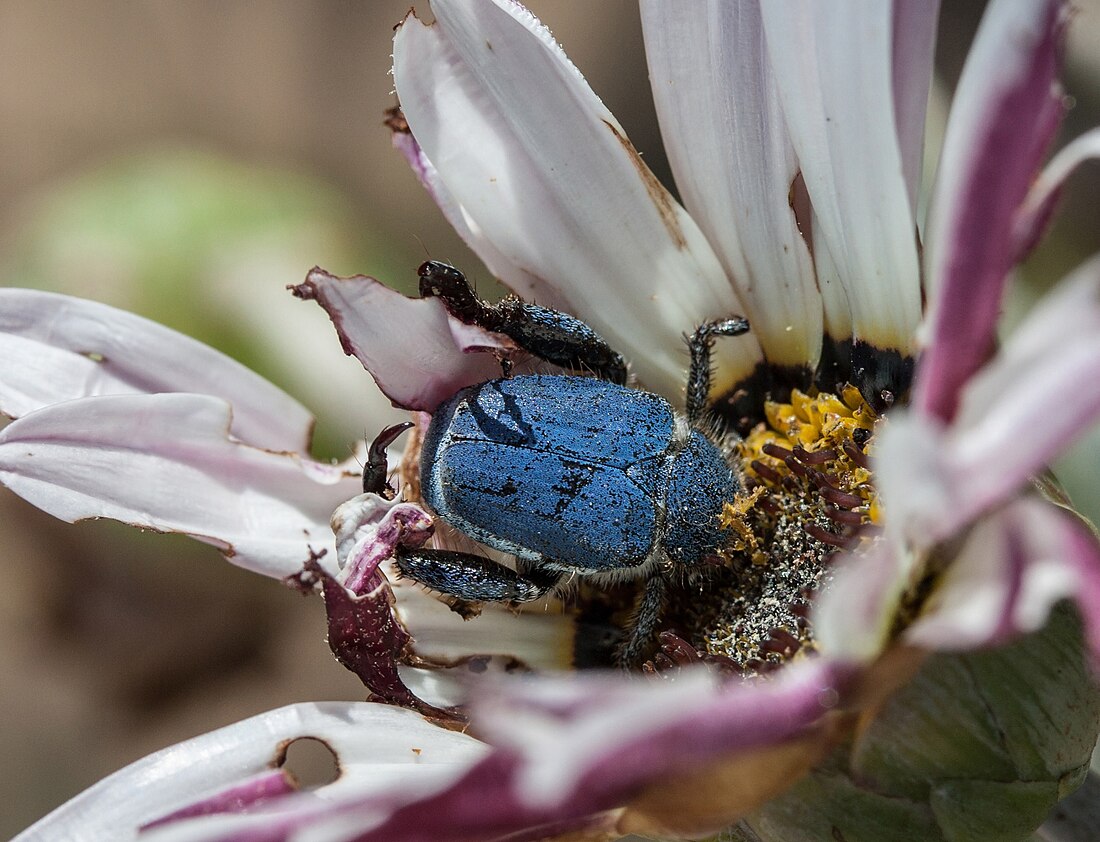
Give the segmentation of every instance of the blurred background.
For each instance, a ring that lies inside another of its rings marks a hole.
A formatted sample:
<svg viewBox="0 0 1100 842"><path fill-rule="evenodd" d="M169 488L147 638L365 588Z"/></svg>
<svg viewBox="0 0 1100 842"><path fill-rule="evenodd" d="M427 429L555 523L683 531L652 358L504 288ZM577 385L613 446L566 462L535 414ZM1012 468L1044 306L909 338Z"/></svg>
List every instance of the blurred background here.
<svg viewBox="0 0 1100 842"><path fill-rule="evenodd" d="M309 406L319 419L315 456L340 458L394 415L357 363L344 356L321 308L295 300L284 290L317 264L337 274L365 273L412 291L416 266L429 256L461 265L488 290L491 280L443 220L390 144L382 113L394 103L389 72L392 31L410 0L221 2L0 0L0 284L56 290L99 300L148 316L218 347L261 372ZM363 697L363 688L328 654L321 603L229 565L213 549L181 538L139 534L111 523L59 524L0 488L0 774L0 838L10 835L111 771L153 750L279 705L301 700ZM665 184L671 185L649 97L637 10L632 2L531 2ZM1029 265L1013 314L1084 257L1100 250L1098 165L1075 177L1057 228ZM1100 0L1078 0L1065 85L1075 101L1063 137L1100 123ZM952 0L944 4L933 120L941 115L984 4ZM1076 500L1095 517L1100 511L1100 439L1094 436L1060 466Z"/></svg>

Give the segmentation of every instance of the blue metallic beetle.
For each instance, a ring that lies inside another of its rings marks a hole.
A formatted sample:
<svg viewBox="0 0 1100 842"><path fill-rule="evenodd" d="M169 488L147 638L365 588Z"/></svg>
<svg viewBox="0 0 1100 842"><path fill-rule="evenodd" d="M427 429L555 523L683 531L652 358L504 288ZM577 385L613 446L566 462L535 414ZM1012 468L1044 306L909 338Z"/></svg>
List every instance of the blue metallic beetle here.
<svg viewBox="0 0 1100 842"><path fill-rule="evenodd" d="M710 353L715 336L736 336L749 330L745 319L735 318L705 323L687 340L691 354L686 419L660 396L625 387L626 364L590 327L571 316L509 298L496 307L479 301L458 269L431 260L420 268L422 295L438 296L456 318L508 335L530 353L567 368L590 370L607 379L573 375L521 375L484 382L461 390L435 411L421 446L422 499L439 518L480 543L517 557L516 570L474 554L434 549L401 550L394 561L401 573L439 592L466 601L526 602L544 596L568 575L607 581L644 577L646 585L631 631L616 655L621 665L631 666L646 652L663 609L668 578L678 565L694 567L719 557L729 538L719 521L722 509L742 488L726 456L695 426L705 413L711 368ZM386 429L373 444L364 475L364 490L382 492L386 482L385 448L409 423Z"/></svg>

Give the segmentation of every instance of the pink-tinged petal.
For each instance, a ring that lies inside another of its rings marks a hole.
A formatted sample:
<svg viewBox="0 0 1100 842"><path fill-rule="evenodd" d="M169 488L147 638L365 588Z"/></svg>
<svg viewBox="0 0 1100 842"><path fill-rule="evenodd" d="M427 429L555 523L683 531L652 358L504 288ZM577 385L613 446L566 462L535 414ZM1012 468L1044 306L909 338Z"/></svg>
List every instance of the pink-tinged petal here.
<svg viewBox="0 0 1100 842"><path fill-rule="evenodd" d="M1029 191L1015 221L1016 260L1020 261L1035 247L1045 231L1053 215L1065 181L1080 164L1092 159L1100 158L1100 127L1083 134L1057 153L1043 170Z"/></svg>
<svg viewBox="0 0 1100 842"><path fill-rule="evenodd" d="M1001 352L966 386L951 434L951 455L956 471L966 477L965 491L973 508L993 506L1060 454L1100 417L1100 346L1100 258L1093 258L1046 297L1006 342Z"/></svg>
<svg viewBox="0 0 1100 842"><path fill-rule="evenodd" d="M916 216L918 196L920 191L925 135L925 119L934 66L934 58L940 0L893 0L893 96L898 139L904 175L908 191L911 212Z"/></svg>
<svg viewBox="0 0 1100 842"><path fill-rule="evenodd" d="M534 812L516 804L506 787L514 772L515 759L497 752L484 759L452 786L439 786L440 774L402 792L393 786L383 794L369 793L366 798L329 802L311 808L305 804L293 811L284 810L282 814L238 816L234 820L214 823L207 819L181 825L177 834L151 837L176 842L205 840L263 840L267 841L308 839L320 842L382 842L478 842L491 839L512 842L533 842L573 832L582 840L587 832L596 831L594 838L615 838L615 815L592 813L580 816L551 814L544 810ZM423 792L434 788L435 794L424 797Z"/></svg>
<svg viewBox="0 0 1100 842"><path fill-rule="evenodd" d="M898 138L893 85L893 4L856 1L822 3L769 1L760 4L768 53L791 137L815 216L815 248L825 247L848 293L855 338L880 348L912 352L912 334L921 316L920 282L914 224Z"/></svg>
<svg viewBox="0 0 1100 842"><path fill-rule="evenodd" d="M397 667L411 657L412 637L394 614L394 597L378 564L392 557L401 547L418 548L431 537L433 525L430 517L416 505L387 500L376 494L365 493L345 502L333 513L332 522L341 572L338 580L322 569L315 559L310 561L306 576L320 578L325 601L329 645L338 661L357 676L371 692L373 699L412 708L437 718L457 718L453 712L439 710L415 696L403 682Z"/></svg>
<svg viewBox="0 0 1100 842"><path fill-rule="evenodd" d="M1016 215L1059 123L1063 108L1057 77L1067 6L1062 0L996 0L988 7L960 80L944 142L927 233L926 271L931 301L925 348L916 379L913 403L921 411L949 421L955 414L964 382L985 362L991 350L1005 281L1016 251Z"/></svg>
<svg viewBox="0 0 1100 842"><path fill-rule="evenodd" d="M959 480L950 462L952 454L946 446L947 433L939 421L911 412L898 411L891 415L890 422L877 436L873 462L877 489L884 506L889 506L887 525L891 538L905 545L926 549L950 536L977 513L964 507L954 485Z"/></svg>
<svg viewBox="0 0 1100 842"><path fill-rule="evenodd" d="M537 678L498 686L474 700L472 716L480 732L492 745L516 752L523 760L518 783L520 799L533 806L563 804L601 791L621 798L639 785L693 769L724 755L771 745L794 736L818 720L837 702L840 674L830 660L819 659L791 664L774 679L743 683L723 683L704 670L681 672L673 682L625 680L612 675Z"/></svg>
<svg viewBox="0 0 1100 842"><path fill-rule="evenodd" d="M948 537L979 514L1009 499L1100 416L1100 285L1100 258L1094 258L1047 296L1010 337L996 357L967 384L953 425L946 427L933 418L916 413L892 416L876 447L876 478L891 522L899 524L908 540L924 548Z"/></svg>
<svg viewBox="0 0 1100 842"><path fill-rule="evenodd" d="M218 547L234 564L280 579L299 572L312 553L332 547L328 518L338 503L355 494L359 480L340 467L313 462L294 454L276 453L247 446L230 438L231 408L224 400L204 395L164 394L92 397L53 405L23 417L0 431L0 482L49 514L70 522L106 516L144 529L187 534Z"/></svg>
<svg viewBox="0 0 1100 842"><path fill-rule="evenodd" d="M157 824L140 838L219 838L228 828L265 838L288 817L309 816L320 823L332 804L347 800L403 803L445 785L484 754L485 747L470 737L436 727L409 710L361 702L302 703L271 711L157 752L113 774L50 814L17 838L23 842L41 839L95 840L137 838L139 828ZM288 744L303 737L323 741L335 754L340 774L336 781L309 792L279 795L277 782ZM342 833L330 832L317 838L345 839L353 835L346 826ZM231 813L239 807L247 811L243 816ZM385 816L384 810L373 817L375 823ZM174 816L176 821L157 823Z"/></svg>
<svg viewBox="0 0 1100 842"><path fill-rule="evenodd" d="M342 504L331 517L341 572L336 579L311 565L310 578L321 578L329 627L329 643L338 660L358 676L377 699L408 707L437 718L455 718L456 711L449 709L465 695L464 677L529 668L570 668L574 627L569 616L542 603L519 621L515 609L502 605L484 605L476 622L469 623L414 581L402 578L390 561L398 549L420 547L431 537L435 524L419 506L364 493ZM434 670L418 669L434 665Z"/></svg>
<svg viewBox="0 0 1100 842"><path fill-rule="evenodd" d="M338 661L358 677L371 692L370 701L379 701L411 708L440 721L461 721L464 717L456 710L443 710L419 698L404 684L398 668L400 662L408 658L413 641L410 635L397 620L392 609L393 599L385 579L378 571L367 583L362 593L353 595L315 562L311 562L309 570L321 579L327 617L329 646Z"/></svg>
<svg viewBox="0 0 1100 842"><path fill-rule="evenodd" d="M243 813L264 803L298 791L293 781L282 769L259 773L253 778L232 785L201 800L190 803L177 810L145 824L141 829L146 831L161 825L169 824L185 819L227 813Z"/></svg>
<svg viewBox="0 0 1100 842"><path fill-rule="evenodd" d="M640 4L651 85L667 151L683 200L717 252L744 305L753 330L771 363L815 369L822 342L822 307L809 250L798 228L789 197L798 169L766 55L759 10L755 3L696 3L686 6L654 0Z"/></svg>
<svg viewBox="0 0 1100 842"><path fill-rule="evenodd" d="M432 535L434 526L431 517L419 506L396 499L389 500L375 493L363 493L341 504L332 515L331 524L336 537L337 553L340 570L340 584L355 595L362 595L375 586L376 572L382 562L393 557L399 547L414 549L423 545Z"/></svg>
<svg viewBox="0 0 1100 842"><path fill-rule="evenodd" d="M308 827L311 839L355 838L361 840L429 839L434 840L541 839L551 832L650 829L681 820L658 797L694 775L720 768L726 783L733 777L729 767L741 764L756 774L741 786L716 793L723 810L710 816L714 828L751 807L804 771L828 743L829 733L821 721L838 701L838 683L844 676L820 659L795 665L774 680L745 685L719 684L706 674L681 673L674 682L633 681L612 675L495 682L477 707L485 730L501 742L495 750L442 787L431 781L432 793L376 791L315 805L289 802L294 808L239 817L235 824L194 824L195 832L181 839L241 838L246 830L263 839L288 839Z"/></svg>
<svg viewBox="0 0 1100 842"><path fill-rule="evenodd" d="M763 776L769 773L781 778L782 787L818 756L806 745L799 744L797 752L783 756L784 743L805 739L837 701L839 673L822 659L793 666L773 681L748 685L718 684L710 675L681 673L674 682L631 681L618 676L549 677L493 684L474 705L475 726L497 746L496 751L447 790L397 811L388 821L364 836L364 840L394 840L414 827L424 839L488 839L523 832L515 838L536 839L545 836L532 830L575 819L597 818L640 797L633 826L652 828L654 812L662 819L672 819L650 800L652 790L676 789L679 777L712 769L713 763L737 764L739 758ZM721 794L731 811L712 827L753 806L753 798L762 799L766 781L757 779ZM774 766L756 763L773 748L777 753Z"/></svg>
<svg viewBox="0 0 1100 842"><path fill-rule="evenodd" d="M905 552L892 542L881 540L873 543L867 551L834 562L835 572L813 604L811 620L815 638L822 653L830 659L848 663L868 663L881 653L889 642L901 597L910 583L910 566Z"/></svg>
<svg viewBox="0 0 1100 842"><path fill-rule="evenodd" d="M0 411L12 417L20 417L48 405L84 397L111 394L176 392L204 393L223 398L233 405L232 435L247 443L262 448L308 453L313 424L311 414L289 395L232 359L199 342L139 316L95 302L54 293L23 289L0 289L0 357L5 361L0 380Z"/></svg>
<svg viewBox="0 0 1100 842"><path fill-rule="evenodd" d="M904 639L911 644L936 650L961 650L1003 644L1013 637L1041 629L1054 603L1067 598L1076 599L1087 629L1095 663L1100 664L1100 546L1095 535L1077 518L1039 499L1020 499L979 522L938 583L919 618L905 631Z"/></svg>
<svg viewBox="0 0 1100 842"><path fill-rule="evenodd" d="M292 289L299 298L317 300L330 316L346 353L357 358L371 374L382 391L397 406L409 409L431 411L461 388L501 376L500 362L493 354L478 352L495 350L505 356L516 349L508 338L468 326L449 316L438 299L411 299L366 276L339 278L314 268L304 283Z"/></svg>
<svg viewBox="0 0 1100 842"><path fill-rule="evenodd" d="M683 386L682 335L704 320L744 311L703 233L645 166L619 126L543 26L520 5L506 0L468 3L434 2L435 24L427 27L411 16L399 27L394 46L395 84L409 128L442 185L464 220L460 230L476 234L473 244L492 271L528 299L553 301L585 319L634 364L636 373L646 386L674 398ZM718 344L719 390L752 372L761 355L752 335ZM492 244L489 250L478 249L480 239Z"/></svg>

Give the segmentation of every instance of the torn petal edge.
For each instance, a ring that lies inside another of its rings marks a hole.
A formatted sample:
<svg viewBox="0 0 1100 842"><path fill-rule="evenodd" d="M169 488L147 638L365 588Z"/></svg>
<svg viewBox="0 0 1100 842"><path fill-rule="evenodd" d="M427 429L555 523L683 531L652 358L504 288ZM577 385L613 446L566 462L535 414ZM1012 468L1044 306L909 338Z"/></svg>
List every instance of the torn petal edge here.
<svg viewBox="0 0 1100 842"><path fill-rule="evenodd" d="M266 451L244 444L229 436L232 409L223 399L207 395L165 393L94 396L52 405L18 419L0 431L0 480L12 491L52 515L68 522L104 517L160 532L179 532L215 546L234 564L279 579L297 572L313 550L327 549L333 543L327 522L333 508L353 493L358 482L341 467L315 462L298 454Z"/></svg>
<svg viewBox="0 0 1100 842"><path fill-rule="evenodd" d="M435 3L436 21L431 27L407 17L394 40L394 79L408 125L447 194L461 209L464 230L473 231L493 245L484 257L490 266L503 255L567 306L562 308L586 321L634 363L636 373L645 386L676 401L682 385L681 335L707 319L742 312L737 298L701 230L650 173L618 125L544 27L523 7L511 2L463 4ZM716 350L719 379L716 392L749 374L760 359L759 346L750 336L722 343ZM538 289L517 291L538 301Z"/></svg>
<svg viewBox="0 0 1100 842"><path fill-rule="evenodd" d="M226 355L194 339L143 317L94 301L39 290L0 288L0 355L5 361L4 375L0 377L0 410L14 418L63 401L108 394L201 393L220 397L233 405L232 434L251 446L309 454L314 419L305 407L274 385ZM21 366L30 368L31 381L20 384Z"/></svg>
<svg viewBox="0 0 1100 842"><path fill-rule="evenodd" d="M348 800L373 803L384 817L387 803L393 808L434 790L483 756L487 748L466 735L438 728L414 712L368 702L312 702L287 706L250 718L156 752L112 774L58 808L15 838L22 842L48 838L138 838L139 829L177 817L157 830L194 833L187 838L216 839L241 828L259 830L283 839L289 827L322 821L335 803ZM335 753L341 773L335 782L309 792L291 792L249 805L256 811L245 814L205 810L218 804L235 809L225 796L239 786L279 772L288 744L305 737L322 741Z"/></svg>
<svg viewBox="0 0 1100 842"><path fill-rule="evenodd" d="M515 351L515 346L508 338L466 325L450 316L439 299L411 299L366 276L338 277L314 267L304 283L290 288L298 298L317 301L331 317L345 353L357 358L396 407L431 412L460 389L502 376L499 360L486 350L506 356Z"/></svg>

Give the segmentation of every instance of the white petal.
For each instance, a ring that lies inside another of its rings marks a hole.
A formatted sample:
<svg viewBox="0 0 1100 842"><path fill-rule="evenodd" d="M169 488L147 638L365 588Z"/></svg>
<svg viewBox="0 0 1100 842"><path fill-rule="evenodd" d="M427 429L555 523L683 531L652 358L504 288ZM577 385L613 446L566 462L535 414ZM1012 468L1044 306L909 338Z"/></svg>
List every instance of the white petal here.
<svg viewBox="0 0 1100 842"><path fill-rule="evenodd" d="M835 561L835 573L815 601L812 611L812 625L817 643L824 655L839 662L866 663L874 659L889 643L901 597L910 583L908 558L895 543L880 539L864 553Z"/></svg>
<svg viewBox="0 0 1100 842"><path fill-rule="evenodd" d="M797 227L789 196L798 169L765 50L759 10L755 3L708 2L687 5L649 0L641 5L650 78L665 145L684 202L712 244L747 310L747 315L770 363L815 367L821 349L822 331L821 301L808 248Z"/></svg>
<svg viewBox="0 0 1100 842"><path fill-rule="evenodd" d="M205 395L165 394L92 397L50 406L19 419L0 431L0 481L14 492L56 517L72 522L103 516L151 530L184 533L216 546L235 564L280 579L299 572L313 550L333 548L328 519L339 501L355 495L359 481L339 467L312 462L298 455L260 450L229 439L230 407L223 400ZM335 568L335 552L330 552L324 562Z"/></svg>
<svg viewBox="0 0 1100 842"><path fill-rule="evenodd" d="M878 347L911 352L913 332L921 315L920 286L914 224L897 136L892 85L892 5L885 3L869 4L855 0L814 3L772 0L761 4L767 46L791 136L822 237L848 293L855 336Z"/></svg>
<svg viewBox="0 0 1100 842"><path fill-rule="evenodd" d="M137 839L139 827L269 772L280 763L288 742L304 737L323 741L336 753L341 775L334 783L300 796L290 796L282 807L297 815L325 813L327 804L352 796L364 800L374 793L405 788L408 798L429 793L450 781L483 755L485 747L470 737L438 728L409 710L360 702L321 702L294 705L274 710L157 752L111 775L61 807L17 837L20 841L61 839L74 840ZM224 824L216 819L199 820L212 837ZM174 827L185 832L189 823L165 826L161 833L172 837ZM273 816L254 816L251 823L277 824Z"/></svg>
<svg viewBox="0 0 1100 842"><path fill-rule="evenodd" d="M421 183L454 229L498 279L510 289L546 307L562 310L567 308L568 304L557 291L527 269L514 263L500 251L450 193L434 167L410 132L406 130L393 133L393 144L405 158Z"/></svg>
<svg viewBox="0 0 1100 842"><path fill-rule="evenodd" d="M466 620L416 582L399 576L391 567L387 566L386 573L397 602L394 610L414 638L417 655L437 664L452 664L469 657L491 655L515 659L527 667L542 670L571 668L573 663L575 628L573 617L566 614L557 600L543 600L516 609L502 604L484 603L479 616Z"/></svg>
<svg viewBox="0 0 1100 842"><path fill-rule="evenodd" d="M894 0L893 35L893 91L899 146L909 197L911 210L916 216L921 180L925 133L925 119L933 73L935 45L940 4L940 0Z"/></svg>
<svg viewBox="0 0 1100 842"><path fill-rule="evenodd" d="M0 379L0 409L15 418L51 404L93 395L171 392L205 393L220 397L233 404L233 436L258 447L308 453L313 420L308 411L287 394L242 365L206 345L146 319L102 304L55 293L9 288L0 290L0 356L5 362Z"/></svg>
<svg viewBox="0 0 1100 842"><path fill-rule="evenodd" d="M682 388L684 361L680 336L705 319L723 317L743 310L708 243L693 221L653 177L626 139L623 131L544 28L520 5L502 0L498 3L435 3L436 25L407 19L394 39L395 81L409 127L451 198L461 207L467 229L493 245L481 256L505 282L539 279L539 287L518 287L522 295L538 300L544 286L634 362L636 373L647 386L675 398ZM719 343L719 389L750 373L760 356L752 335Z"/></svg>
<svg viewBox="0 0 1100 842"><path fill-rule="evenodd" d="M849 340L853 337L852 306L848 298L848 291L831 254L815 210L812 216L812 224L815 266L824 310L824 326L826 334L833 340Z"/></svg>

